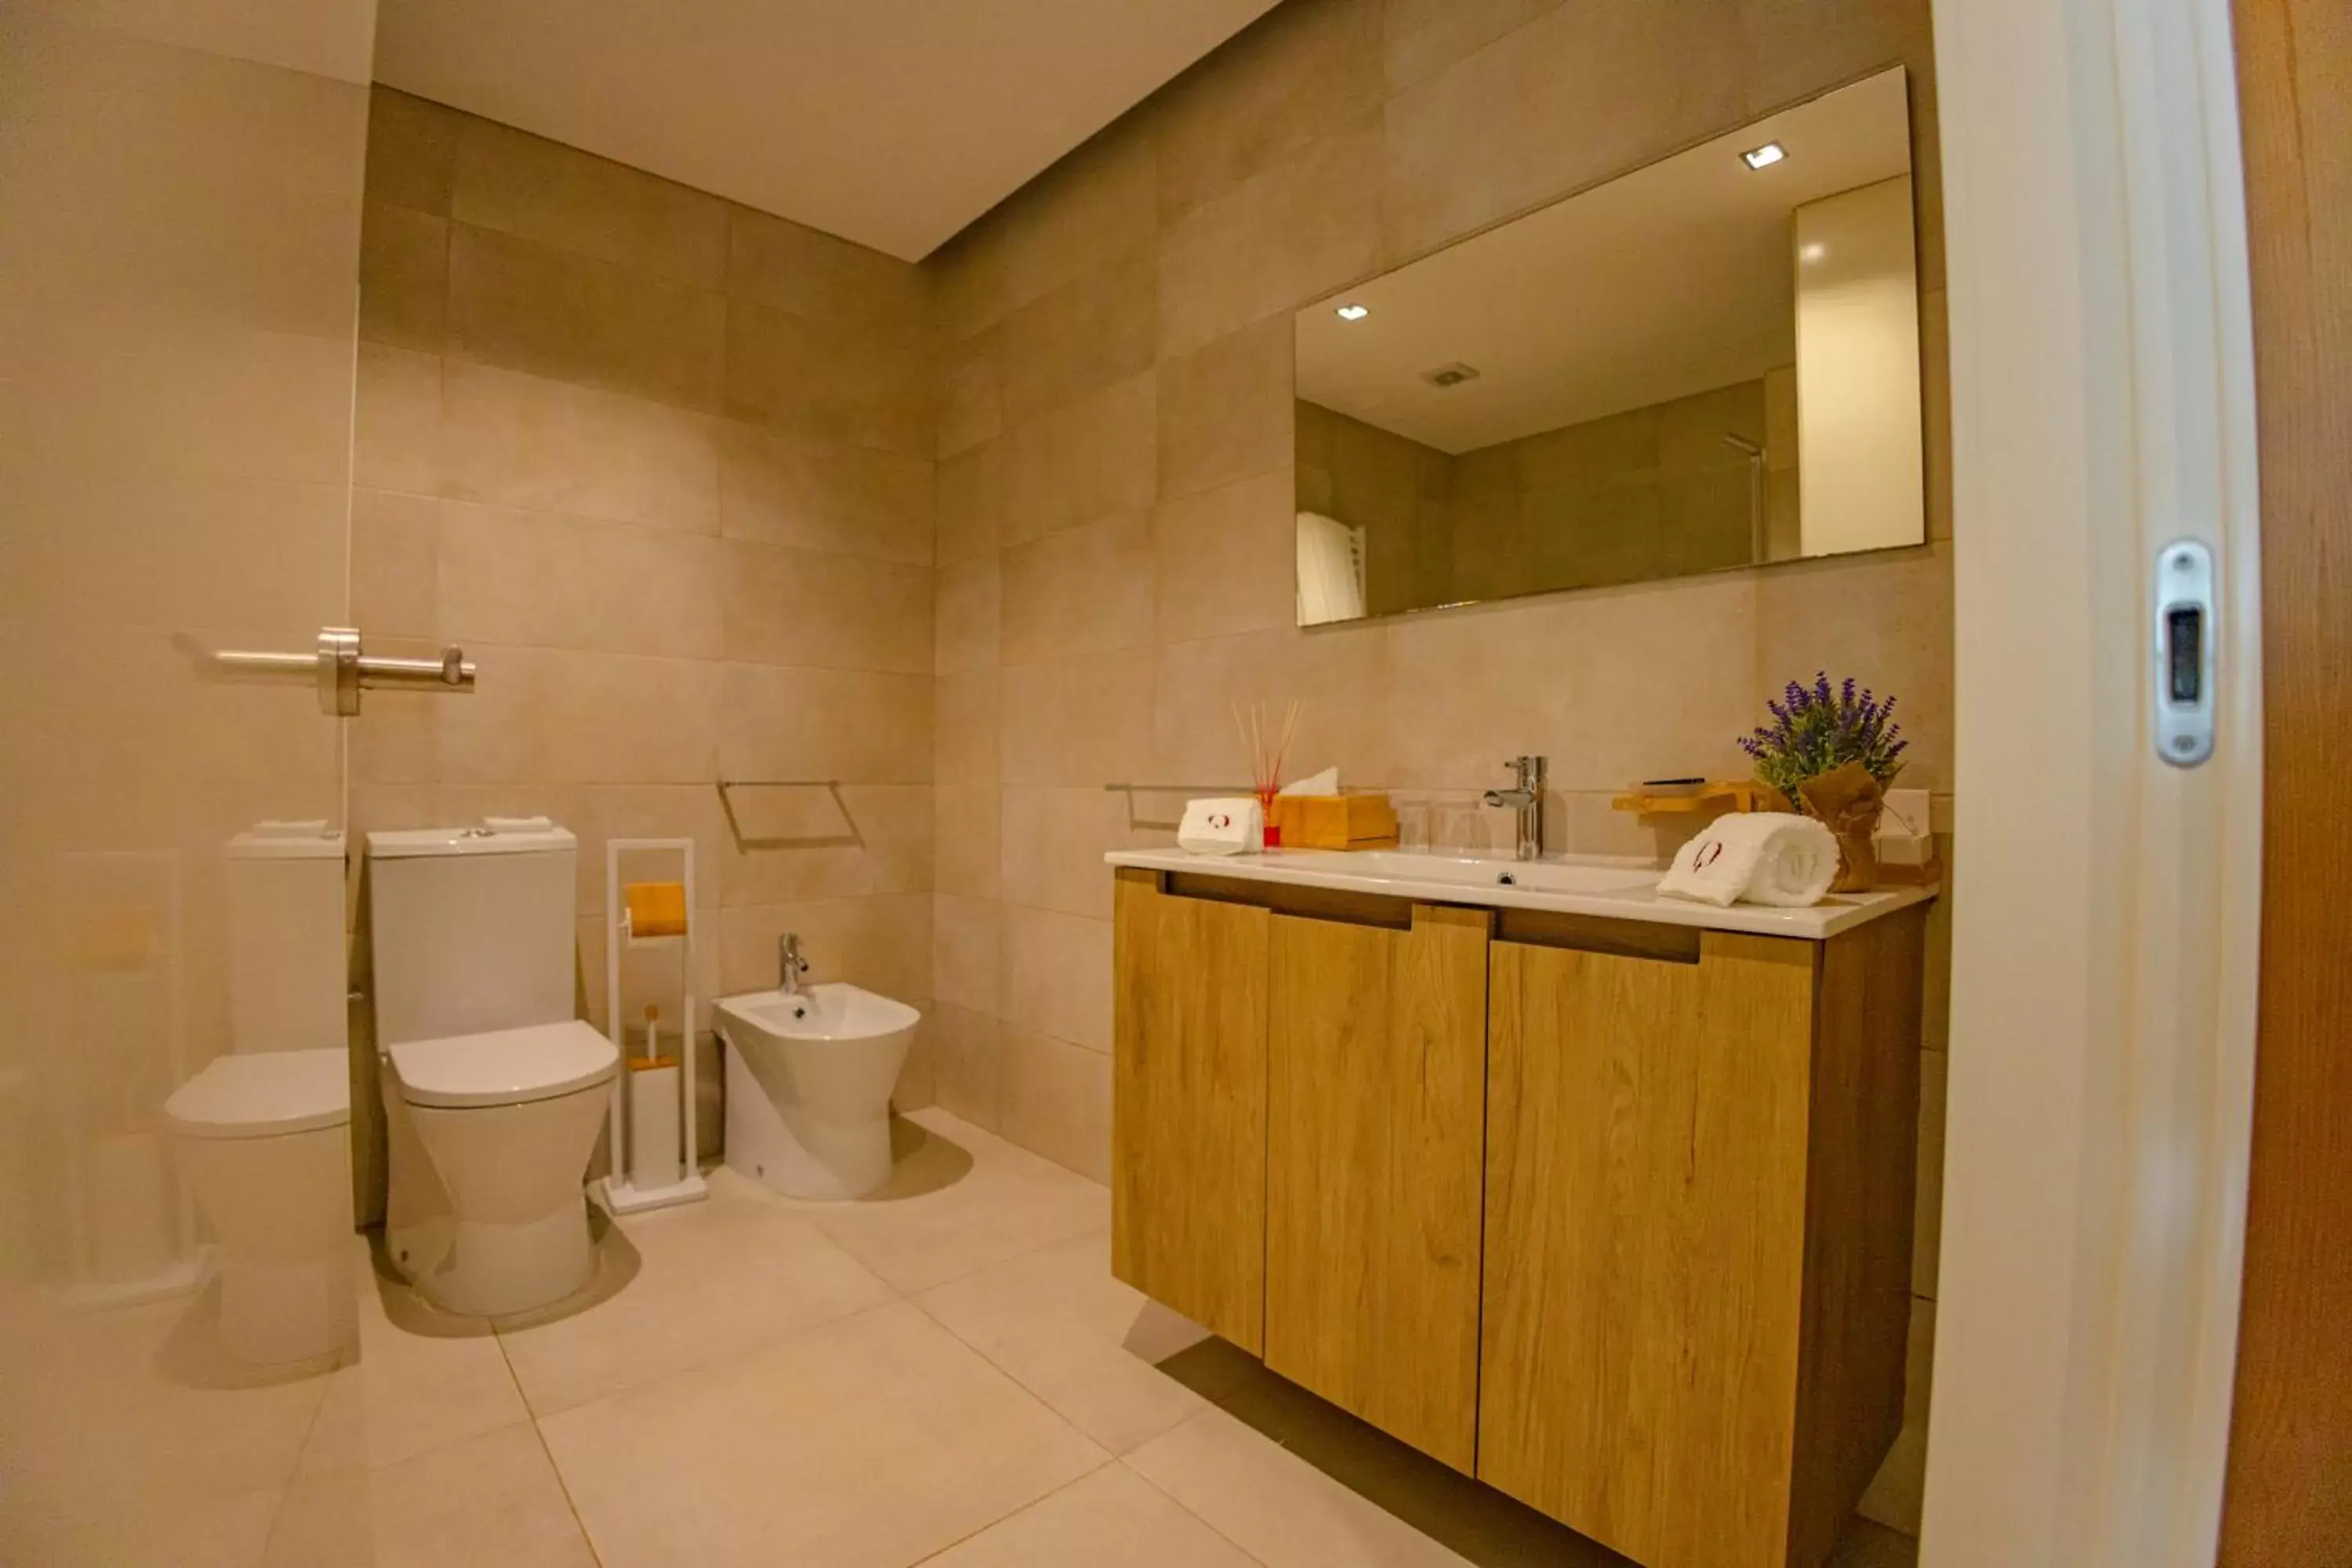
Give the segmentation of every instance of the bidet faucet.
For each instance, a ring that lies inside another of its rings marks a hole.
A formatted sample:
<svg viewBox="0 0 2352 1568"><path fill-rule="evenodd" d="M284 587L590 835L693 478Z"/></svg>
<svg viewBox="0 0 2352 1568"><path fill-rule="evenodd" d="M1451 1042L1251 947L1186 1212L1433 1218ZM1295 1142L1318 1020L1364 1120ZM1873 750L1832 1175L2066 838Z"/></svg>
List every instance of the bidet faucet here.
<svg viewBox="0 0 2352 1568"><path fill-rule="evenodd" d="M1516 858L1524 861L1539 859L1542 855L1543 804L1547 761L1543 755L1528 754L1507 760L1504 765L1514 770L1517 783L1508 790L1487 790L1483 796L1486 805L1516 807L1517 816Z"/></svg>
<svg viewBox="0 0 2352 1568"><path fill-rule="evenodd" d="M809 971L809 963L800 952L800 938L796 932L786 932L779 937L779 993L784 995L794 996L804 994L802 979Z"/></svg>

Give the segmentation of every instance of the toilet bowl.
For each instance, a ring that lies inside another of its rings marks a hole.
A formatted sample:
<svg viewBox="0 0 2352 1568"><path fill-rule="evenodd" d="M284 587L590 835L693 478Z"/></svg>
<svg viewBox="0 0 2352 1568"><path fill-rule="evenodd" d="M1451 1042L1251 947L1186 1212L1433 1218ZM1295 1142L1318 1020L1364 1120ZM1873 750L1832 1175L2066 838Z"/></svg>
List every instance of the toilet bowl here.
<svg viewBox="0 0 2352 1568"><path fill-rule="evenodd" d="M183 1173L215 1241L221 1340L234 1355L258 1365L303 1362L350 1345L355 1324L350 1241L353 1230L348 1052L338 1047L255 1052L219 1057L176 1089L164 1103Z"/></svg>
<svg viewBox="0 0 2352 1568"><path fill-rule="evenodd" d="M386 1246L395 1266L433 1304L474 1317L520 1313L552 1303L584 1286L594 1269L583 1180L604 1121L619 1057L612 1044L585 1022L572 1021L393 1044L383 1051L383 1085L389 1137Z"/></svg>
<svg viewBox="0 0 2352 1568"><path fill-rule="evenodd" d="M824 984L795 993L751 993L720 1000L717 1013L718 1031L726 1045L726 1164L792 1197L839 1200L863 1196L888 1180L892 1163L888 1102L921 1015L911 1006L845 984Z"/></svg>

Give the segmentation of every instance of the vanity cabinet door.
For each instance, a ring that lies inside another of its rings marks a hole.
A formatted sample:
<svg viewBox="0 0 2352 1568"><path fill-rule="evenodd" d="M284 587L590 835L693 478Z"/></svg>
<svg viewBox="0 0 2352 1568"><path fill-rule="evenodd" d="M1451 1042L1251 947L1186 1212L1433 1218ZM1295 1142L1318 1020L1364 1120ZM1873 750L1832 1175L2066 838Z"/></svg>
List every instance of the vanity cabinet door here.
<svg viewBox="0 0 2352 1568"><path fill-rule="evenodd" d="M1410 930L1275 914L1271 935L1265 1363L1274 1371L1463 1472L1472 1470L1475 1447L1488 910L1423 905L1412 908Z"/></svg>
<svg viewBox="0 0 2352 1568"><path fill-rule="evenodd" d="M1262 1352L1265 1296L1268 913L1264 908L1165 893L1157 873L1121 868L1115 888L1112 1271L1118 1278L1253 1353Z"/></svg>
<svg viewBox="0 0 2352 1568"><path fill-rule="evenodd" d="M1498 942L1493 944L1478 1477L1650 1568L1776 1568L1787 1558L1801 1334L1815 942L1706 931L1694 963Z"/></svg>

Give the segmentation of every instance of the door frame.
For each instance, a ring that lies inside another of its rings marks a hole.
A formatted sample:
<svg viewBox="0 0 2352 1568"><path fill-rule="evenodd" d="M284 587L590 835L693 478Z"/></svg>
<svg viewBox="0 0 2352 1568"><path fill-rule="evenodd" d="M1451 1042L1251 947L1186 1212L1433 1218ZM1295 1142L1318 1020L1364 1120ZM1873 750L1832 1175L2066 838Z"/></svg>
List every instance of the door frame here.
<svg viewBox="0 0 2352 1568"><path fill-rule="evenodd" d="M1953 987L1943 1245L1921 1563L1928 1568L2210 1568L2216 1555L2236 1345L2254 1057L2262 829L2259 519L2245 206L2228 0L1934 0L1952 341L1957 721ZM2216 748L2201 767L2177 770L2152 751L2154 552L2183 536L2208 543L2218 570Z"/></svg>

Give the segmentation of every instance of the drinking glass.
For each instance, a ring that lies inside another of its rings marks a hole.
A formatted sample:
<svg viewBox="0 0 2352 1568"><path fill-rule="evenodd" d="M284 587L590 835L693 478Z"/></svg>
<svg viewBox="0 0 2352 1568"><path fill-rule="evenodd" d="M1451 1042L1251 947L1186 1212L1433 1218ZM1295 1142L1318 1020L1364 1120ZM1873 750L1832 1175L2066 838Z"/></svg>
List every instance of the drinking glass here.
<svg viewBox="0 0 2352 1568"><path fill-rule="evenodd" d="M1486 820L1479 804L1472 799L1441 802L1434 809L1433 830L1437 847L1444 852L1475 855L1484 853L1490 846Z"/></svg>
<svg viewBox="0 0 2352 1568"><path fill-rule="evenodd" d="M1425 852L1430 848L1431 812L1429 801L1425 797L1402 796L1394 801L1398 823L1398 846L1401 851Z"/></svg>

